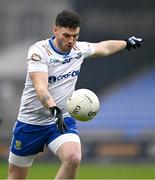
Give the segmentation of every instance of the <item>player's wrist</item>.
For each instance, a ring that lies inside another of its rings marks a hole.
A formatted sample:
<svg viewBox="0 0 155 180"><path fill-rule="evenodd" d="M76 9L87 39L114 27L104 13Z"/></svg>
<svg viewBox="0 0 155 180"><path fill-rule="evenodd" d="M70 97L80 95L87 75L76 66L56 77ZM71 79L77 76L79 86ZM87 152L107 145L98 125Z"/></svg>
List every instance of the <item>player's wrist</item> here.
<svg viewBox="0 0 155 180"><path fill-rule="evenodd" d="M125 41L125 49L127 49L128 44L127 39L123 40Z"/></svg>
<svg viewBox="0 0 155 180"><path fill-rule="evenodd" d="M62 112L61 110L58 106L54 105L56 106L49 107L49 109L50 113L54 116L57 114L63 113Z"/></svg>
<svg viewBox="0 0 155 180"><path fill-rule="evenodd" d="M124 40L126 41L126 45L125 49L130 50L131 46L128 39Z"/></svg>

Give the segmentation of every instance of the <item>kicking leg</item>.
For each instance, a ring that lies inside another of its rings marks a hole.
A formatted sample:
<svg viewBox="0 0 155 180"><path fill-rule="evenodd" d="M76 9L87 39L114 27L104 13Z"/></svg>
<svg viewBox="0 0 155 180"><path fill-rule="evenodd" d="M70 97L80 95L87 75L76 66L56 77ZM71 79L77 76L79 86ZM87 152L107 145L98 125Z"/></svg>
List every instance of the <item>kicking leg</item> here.
<svg viewBox="0 0 155 180"><path fill-rule="evenodd" d="M67 142L69 143L63 143L65 144L61 145L57 153L62 163L62 164L55 178L56 179L75 179L76 173L81 161L81 148L79 143L71 142Z"/></svg>
<svg viewBox="0 0 155 180"><path fill-rule="evenodd" d="M50 143L48 145L49 149L55 153L59 158L62 163L60 168L55 178L56 179L75 179L76 173L78 168L80 164L81 158L81 145L79 136L75 134L70 133L68 134L64 134L60 136Z"/></svg>

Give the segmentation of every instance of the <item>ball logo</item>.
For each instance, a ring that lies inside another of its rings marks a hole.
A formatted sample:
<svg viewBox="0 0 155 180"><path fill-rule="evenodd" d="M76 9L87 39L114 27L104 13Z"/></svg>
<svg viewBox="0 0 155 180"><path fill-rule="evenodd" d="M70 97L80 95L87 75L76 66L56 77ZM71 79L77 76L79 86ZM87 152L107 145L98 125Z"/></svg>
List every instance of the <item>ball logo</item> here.
<svg viewBox="0 0 155 180"><path fill-rule="evenodd" d="M81 109L81 107L80 106L76 106L72 113L77 114Z"/></svg>
<svg viewBox="0 0 155 180"><path fill-rule="evenodd" d="M97 112L90 111L88 114L88 116L96 116Z"/></svg>

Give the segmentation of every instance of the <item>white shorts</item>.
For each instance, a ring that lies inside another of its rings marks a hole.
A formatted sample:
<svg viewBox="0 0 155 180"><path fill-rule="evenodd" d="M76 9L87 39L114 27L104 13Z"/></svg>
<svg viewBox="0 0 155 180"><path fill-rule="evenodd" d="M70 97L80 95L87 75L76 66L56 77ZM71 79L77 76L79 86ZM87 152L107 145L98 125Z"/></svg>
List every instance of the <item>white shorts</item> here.
<svg viewBox="0 0 155 180"><path fill-rule="evenodd" d="M62 144L69 142L73 142L81 144L79 136L77 134L69 133L68 134L64 134L58 137L54 140L48 144L48 146L49 150L50 150L55 154L57 154L57 151ZM33 155L24 156L20 156L16 155L10 151L9 155L9 159L8 160L10 164L13 164L20 167L30 167L32 165L33 161L35 158L37 154Z"/></svg>

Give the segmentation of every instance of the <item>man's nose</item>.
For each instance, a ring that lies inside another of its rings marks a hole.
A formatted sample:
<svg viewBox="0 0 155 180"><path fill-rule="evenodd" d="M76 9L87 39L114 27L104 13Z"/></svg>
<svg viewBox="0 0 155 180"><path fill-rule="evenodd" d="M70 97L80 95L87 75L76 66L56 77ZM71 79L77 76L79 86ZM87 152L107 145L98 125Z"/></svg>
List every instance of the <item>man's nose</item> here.
<svg viewBox="0 0 155 180"><path fill-rule="evenodd" d="M69 43L72 43L74 41L74 37L72 36L70 36L68 40Z"/></svg>

